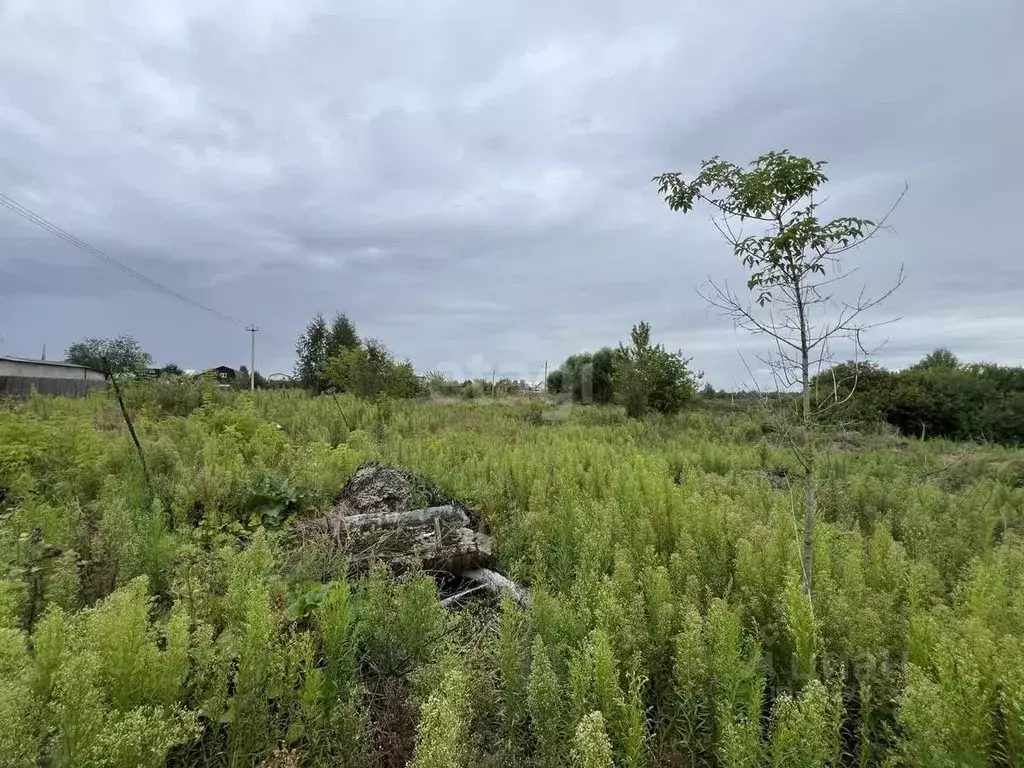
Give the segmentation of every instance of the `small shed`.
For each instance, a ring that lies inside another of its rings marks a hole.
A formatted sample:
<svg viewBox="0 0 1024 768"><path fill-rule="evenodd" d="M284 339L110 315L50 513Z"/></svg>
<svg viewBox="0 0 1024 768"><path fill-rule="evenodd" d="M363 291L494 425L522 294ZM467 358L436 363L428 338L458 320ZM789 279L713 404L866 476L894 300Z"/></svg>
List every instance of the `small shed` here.
<svg viewBox="0 0 1024 768"><path fill-rule="evenodd" d="M41 394L69 396L84 396L95 389L106 388L106 380L103 372L63 361L53 361L4 356L0 356L0 396L28 396L35 390Z"/></svg>

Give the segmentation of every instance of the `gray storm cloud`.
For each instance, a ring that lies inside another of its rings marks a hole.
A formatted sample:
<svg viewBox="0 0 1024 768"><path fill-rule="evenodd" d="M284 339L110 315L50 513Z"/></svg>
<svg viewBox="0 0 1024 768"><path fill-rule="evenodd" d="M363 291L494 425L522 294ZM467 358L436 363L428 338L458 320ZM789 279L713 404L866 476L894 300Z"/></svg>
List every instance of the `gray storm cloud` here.
<svg viewBox="0 0 1024 768"><path fill-rule="evenodd" d="M882 286L903 262L909 279L890 309L903 320L887 328L881 362L902 366L941 344L967 359L1018 362L1024 330L1024 273L1010 225L1022 202L1020 136L1024 134L1023 50L1024 9L1014 1L954 2L591 2L488 4L461 2L249 3L244 14L229 2L150 3L0 2L0 191L143 273L235 318L258 324L261 369L289 371L294 338L314 311L343 311L421 369L441 368L462 377L498 372L534 379L569 353L626 339L631 323L648 319L657 339L684 350L716 385L731 386L747 377L740 357L759 348L704 307L694 291L708 276L739 281L743 274L705 215L674 215L660 202L649 178L664 170L691 170L712 153L742 162L775 147L830 160L833 211L875 217L910 183L891 234L853 255L868 286ZM243 330L152 290L0 209L0 353L28 355L62 349L80 336L132 333L159 359L191 367L246 361L249 341Z"/></svg>

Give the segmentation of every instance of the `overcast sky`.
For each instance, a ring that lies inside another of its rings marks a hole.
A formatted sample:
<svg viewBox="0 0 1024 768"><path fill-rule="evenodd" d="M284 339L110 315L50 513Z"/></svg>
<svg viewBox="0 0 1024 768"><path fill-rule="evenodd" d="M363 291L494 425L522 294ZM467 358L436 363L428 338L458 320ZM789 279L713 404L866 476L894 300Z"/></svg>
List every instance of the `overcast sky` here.
<svg viewBox="0 0 1024 768"><path fill-rule="evenodd" d="M684 351L717 387L746 383L743 355L765 348L704 307L694 290L709 276L742 282L742 271L702 209L686 216L668 211L649 179L664 170L691 171L711 154L745 163L768 149L785 149L829 161L830 213L881 215L909 182L891 233L851 255L863 281L878 289L906 265L907 283L888 308L903 319L887 328L881 362L899 367L944 344L964 359L1019 363L1024 349L1024 264L1017 231L1024 202L1024 5L1018 0L775 0L406 1L95 2L0 0L0 191L154 280L244 323L257 323L257 367L266 372L292 370L294 339L313 313L347 312L362 333L380 338L419 369L540 379L545 359L554 367L566 354L626 339L631 324L646 318L657 340ZM0 354L57 357L78 337L132 334L161 362L190 368L248 363L249 338L244 329L153 290L0 207Z"/></svg>

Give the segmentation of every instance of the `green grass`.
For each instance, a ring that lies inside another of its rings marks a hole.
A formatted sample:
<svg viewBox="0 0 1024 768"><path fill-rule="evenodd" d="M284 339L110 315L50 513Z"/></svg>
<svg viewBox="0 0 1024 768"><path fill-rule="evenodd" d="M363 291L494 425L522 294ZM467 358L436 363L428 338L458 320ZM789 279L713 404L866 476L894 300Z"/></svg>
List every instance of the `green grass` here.
<svg viewBox="0 0 1024 768"><path fill-rule="evenodd" d="M398 766L614 764L618 766L1024 765L1024 454L1006 449L862 436L834 441L820 462L814 605L802 595L793 493L769 483L769 470L796 467L752 409L715 407L636 423L612 407L555 408L535 401L474 403L392 402L384 408L349 398L309 398L294 392L228 394L211 390L183 403L168 392L139 389L126 393L146 455L152 487L147 488L117 408L100 394L84 401L36 397L0 412L0 663L0 765L286 765L284 753L306 765ZM509 602L450 614L440 608L433 579L420 573L393 580L380 569L355 579L338 552L297 542L294 521L327 508L357 465L371 458L426 474L445 493L481 510L503 572L529 586L533 601L528 612Z"/></svg>

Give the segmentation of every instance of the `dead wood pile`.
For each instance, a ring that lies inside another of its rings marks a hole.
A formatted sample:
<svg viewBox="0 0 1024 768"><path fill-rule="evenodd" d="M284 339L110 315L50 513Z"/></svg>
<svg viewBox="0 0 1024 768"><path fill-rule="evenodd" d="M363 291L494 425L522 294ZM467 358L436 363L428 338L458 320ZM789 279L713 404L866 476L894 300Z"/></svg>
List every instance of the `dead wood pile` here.
<svg viewBox="0 0 1024 768"><path fill-rule="evenodd" d="M357 572L365 571L375 562L385 562L394 573L418 567L426 571L456 575L479 586L446 597L443 602L447 607L459 603L464 596L477 591L506 592L523 605L529 601L525 590L489 568L492 563L491 537L474 529L481 523L479 514L453 500L444 497L434 485L418 475L399 469L371 463L360 467L352 476L326 518L311 522L310 531L316 530L347 557L350 567Z"/></svg>

